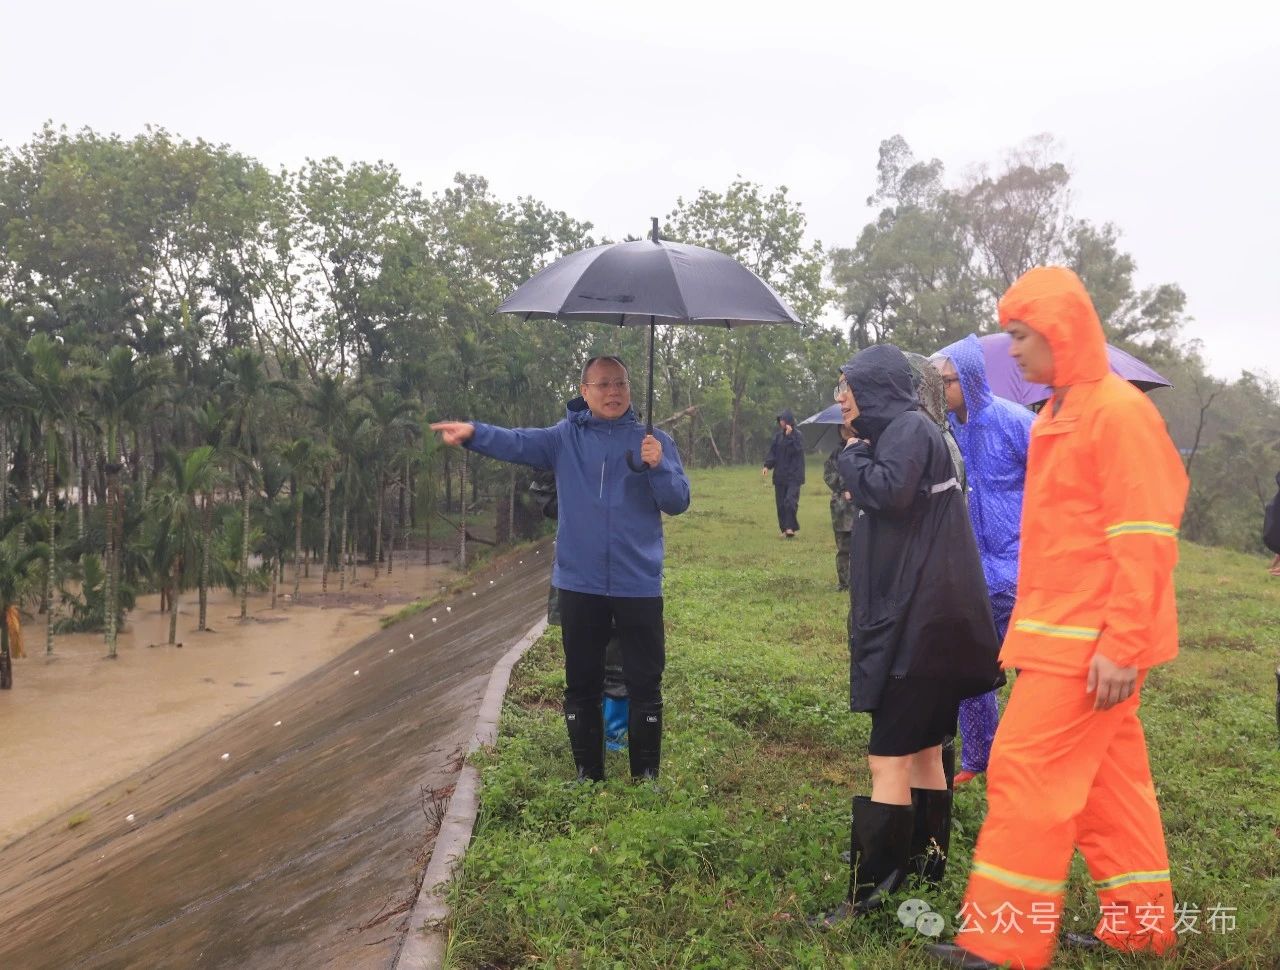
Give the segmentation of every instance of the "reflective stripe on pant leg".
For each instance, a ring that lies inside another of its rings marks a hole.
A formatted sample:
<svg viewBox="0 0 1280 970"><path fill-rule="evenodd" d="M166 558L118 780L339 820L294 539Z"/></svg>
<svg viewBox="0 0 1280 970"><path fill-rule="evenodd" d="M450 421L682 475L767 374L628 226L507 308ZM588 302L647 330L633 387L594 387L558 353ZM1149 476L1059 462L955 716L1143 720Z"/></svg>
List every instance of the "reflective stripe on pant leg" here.
<svg viewBox="0 0 1280 970"><path fill-rule="evenodd" d="M1062 677L1024 670L1018 677L996 735L987 776L988 812L977 842L972 873L960 914L958 944L988 960L1030 970L1048 966L1055 950L1063 896L1075 842L1076 816L1083 810L1100 761L1120 721L1092 711L1093 698L1085 693L1083 677Z"/></svg>
<svg viewBox="0 0 1280 970"><path fill-rule="evenodd" d="M1138 714L1140 690L1120 706L1126 714L1101 763L1086 805L1078 820L1077 843L1090 870L1099 899L1102 917L1094 933L1107 945L1123 951L1163 953L1176 943L1174 899L1160 814L1150 770L1144 734Z"/></svg>

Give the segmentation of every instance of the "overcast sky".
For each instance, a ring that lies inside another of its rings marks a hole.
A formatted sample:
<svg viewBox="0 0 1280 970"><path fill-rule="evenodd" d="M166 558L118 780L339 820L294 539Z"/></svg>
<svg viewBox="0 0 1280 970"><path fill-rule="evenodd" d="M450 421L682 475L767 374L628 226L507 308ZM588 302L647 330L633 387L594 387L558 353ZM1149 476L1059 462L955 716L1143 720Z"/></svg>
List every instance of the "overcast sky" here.
<svg viewBox="0 0 1280 970"><path fill-rule="evenodd" d="M36 3L0 0L1 141L15 147L46 121L132 135L151 122L184 136L225 143L274 167L331 154L347 160L385 159L430 192L444 187L457 170L485 175L500 198L532 195L616 237L646 232L650 215L662 215L703 186L722 190L738 174L770 187L785 183L808 216L811 235L828 246L853 244L868 218L879 141L900 132L922 158L939 157L952 179L1043 131L1054 134L1073 173L1076 215L1115 222L1139 265L1139 283L1178 282L1188 292L1192 327L1214 372L1225 377L1261 367L1278 377L1280 217L1280 6L1272 3L919 3L777 2L544 0L456 3L302 0Z"/></svg>

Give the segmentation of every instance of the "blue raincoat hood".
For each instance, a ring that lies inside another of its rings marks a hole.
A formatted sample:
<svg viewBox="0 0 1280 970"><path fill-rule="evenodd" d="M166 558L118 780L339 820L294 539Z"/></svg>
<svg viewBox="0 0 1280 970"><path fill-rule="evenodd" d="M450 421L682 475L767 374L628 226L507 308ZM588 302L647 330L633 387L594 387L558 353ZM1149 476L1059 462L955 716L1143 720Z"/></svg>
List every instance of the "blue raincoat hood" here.
<svg viewBox="0 0 1280 970"><path fill-rule="evenodd" d="M986 373L982 345L973 334L940 350L934 357L946 357L955 366L966 405L966 421L961 423L953 412L947 416L964 460L968 485L969 511L989 591L994 596L1016 590L1022 504L1030 430L1034 416L1027 408L992 394Z"/></svg>
<svg viewBox="0 0 1280 970"><path fill-rule="evenodd" d="M968 415L971 418L989 406L993 397L987 377L982 346L976 335L971 334L960 340L945 347L935 356L948 358L956 368Z"/></svg>

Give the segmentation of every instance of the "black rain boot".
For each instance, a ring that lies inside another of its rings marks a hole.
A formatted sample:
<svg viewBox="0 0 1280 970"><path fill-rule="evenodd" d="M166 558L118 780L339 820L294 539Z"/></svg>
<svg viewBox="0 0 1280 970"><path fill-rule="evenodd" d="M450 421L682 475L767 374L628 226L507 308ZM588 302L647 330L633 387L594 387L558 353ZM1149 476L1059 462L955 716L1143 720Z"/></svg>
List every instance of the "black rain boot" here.
<svg viewBox="0 0 1280 970"><path fill-rule="evenodd" d="M566 725L572 753L577 769L577 781L604 781L604 733L602 709L600 703L583 705L566 703L564 707Z"/></svg>
<svg viewBox="0 0 1280 970"><path fill-rule="evenodd" d="M873 801L867 796L855 796L852 807L849 894L845 902L828 913L811 920L812 925L830 928L849 918L865 915L879 908L885 897L897 890L905 880L909 872L914 812L913 806L892 805Z"/></svg>
<svg viewBox="0 0 1280 970"><path fill-rule="evenodd" d="M942 747L942 760L945 779L948 790L954 790L954 780L956 772L956 752L954 736L948 736L944 741Z"/></svg>
<svg viewBox="0 0 1280 970"><path fill-rule="evenodd" d="M630 768L633 779L658 779L660 763L662 730L662 701L637 704L633 697L630 704L628 728L628 746Z"/></svg>
<svg viewBox="0 0 1280 970"><path fill-rule="evenodd" d="M988 961L981 957L966 950L961 946L951 943L926 944L925 950L926 954L943 964L963 970L1000 970L1001 965Z"/></svg>
<svg viewBox="0 0 1280 970"><path fill-rule="evenodd" d="M911 869L928 885L935 888L940 884L945 873L950 841L953 795L952 791L911 788L914 811L913 831L911 845Z"/></svg>

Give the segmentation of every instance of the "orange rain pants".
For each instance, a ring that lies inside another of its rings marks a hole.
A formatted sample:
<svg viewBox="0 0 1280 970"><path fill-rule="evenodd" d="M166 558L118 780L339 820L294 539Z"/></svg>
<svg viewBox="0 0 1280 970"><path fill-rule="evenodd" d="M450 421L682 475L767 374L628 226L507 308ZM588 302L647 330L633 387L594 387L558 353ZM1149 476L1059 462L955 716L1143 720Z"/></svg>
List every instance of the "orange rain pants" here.
<svg viewBox="0 0 1280 970"><path fill-rule="evenodd" d="M1074 847L1081 849L1101 903L1101 919L1093 932L1108 945L1123 950L1162 952L1174 943L1174 901L1160 816L1149 767L1143 728L1138 718L1139 692L1107 711L1094 711L1094 695L1085 693L1083 680L1025 670L1018 676L995 739L988 774L989 811L977 843L971 879L961 912L958 944L988 960L1028 970L1049 966L1056 945L1064 893Z"/></svg>
<svg viewBox="0 0 1280 970"><path fill-rule="evenodd" d="M1095 934L1112 948L1160 953L1173 946L1175 917L1165 845L1138 707L1146 670L1177 655L1177 620L1172 573L1177 560L1177 535L1187 491L1186 473L1157 410L1140 392L1110 372L1102 326L1080 278L1065 268L1038 268L1025 273L1000 300L1000 323L1022 322L1047 340L1052 351L1054 396L1032 425L1022 519L1018 596L1001 654L1002 665L1020 671L994 741L988 776L989 810L977 843L956 943L987 960L1029 970L1048 966L1054 952L1073 848L1081 849L1103 909ZM1105 712L1094 710L1095 696L1085 691L1094 654L1139 671L1138 691Z"/></svg>

